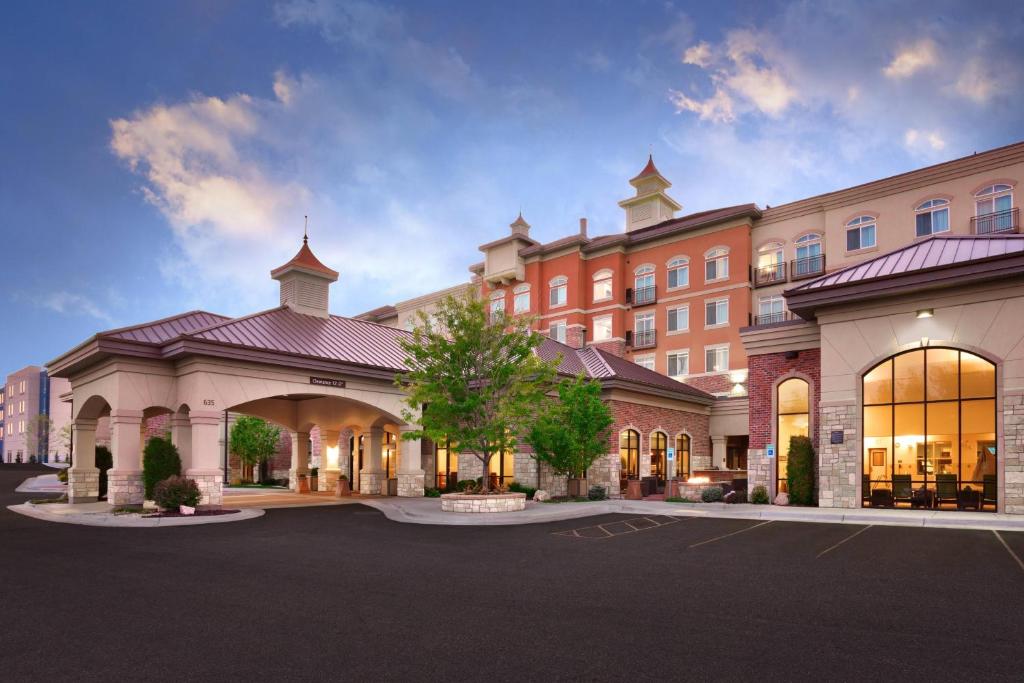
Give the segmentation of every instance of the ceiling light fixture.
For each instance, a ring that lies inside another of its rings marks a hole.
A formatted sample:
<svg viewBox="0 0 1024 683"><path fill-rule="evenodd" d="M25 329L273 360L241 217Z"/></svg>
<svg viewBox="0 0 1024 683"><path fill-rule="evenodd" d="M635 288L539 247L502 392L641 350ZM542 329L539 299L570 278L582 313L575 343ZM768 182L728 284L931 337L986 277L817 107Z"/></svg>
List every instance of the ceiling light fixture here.
<svg viewBox="0 0 1024 683"><path fill-rule="evenodd" d="M916 315L917 319L930 318L934 316L934 309L930 308L925 309L920 309L916 311Z"/></svg>

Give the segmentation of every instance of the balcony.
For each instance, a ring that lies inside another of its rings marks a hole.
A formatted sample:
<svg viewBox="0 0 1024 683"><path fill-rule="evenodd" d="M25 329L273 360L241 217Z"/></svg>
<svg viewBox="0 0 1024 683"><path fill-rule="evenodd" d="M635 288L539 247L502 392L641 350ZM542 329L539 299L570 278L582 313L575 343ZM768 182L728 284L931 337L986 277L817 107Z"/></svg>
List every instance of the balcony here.
<svg viewBox="0 0 1024 683"><path fill-rule="evenodd" d="M633 349L644 349L656 347L656 330L644 330L634 332L632 342Z"/></svg>
<svg viewBox="0 0 1024 683"><path fill-rule="evenodd" d="M819 276L825 273L825 258L824 254L817 255L795 260L790 262L790 276L793 281Z"/></svg>
<svg viewBox="0 0 1024 683"><path fill-rule="evenodd" d="M786 263L783 261L762 266L758 266L754 268L753 278L755 287L757 287L786 282Z"/></svg>
<svg viewBox="0 0 1024 683"><path fill-rule="evenodd" d="M649 286L637 288L633 290L633 304L637 306L649 304L656 302L656 286L652 285Z"/></svg>
<svg viewBox="0 0 1024 683"><path fill-rule="evenodd" d="M766 314L756 315L754 317L754 326L761 326L775 324L791 320L793 320L793 314L789 311L780 311Z"/></svg>
<svg viewBox="0 0 1024 683"><path fill-rule="evenodd" d="M1003 233L1015 233L1020 231L1019 207L997 212L971 217L971 232L976 235L985 235Z"/></svg>

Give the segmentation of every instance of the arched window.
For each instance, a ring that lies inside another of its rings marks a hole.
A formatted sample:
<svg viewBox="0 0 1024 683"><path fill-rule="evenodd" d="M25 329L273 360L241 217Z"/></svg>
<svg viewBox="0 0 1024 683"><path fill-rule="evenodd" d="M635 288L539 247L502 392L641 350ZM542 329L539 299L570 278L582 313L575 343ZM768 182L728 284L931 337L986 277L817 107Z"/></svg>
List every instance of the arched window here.
<svg viewBox="0 0 1024 683"><path fill-rule="evenodd" d="M689 269L688 265L689 261L688 257L681 256L671 259L667 264L667 285L668 289L687 287L689 283Z"/></svg>
<svg viewBox="0 0 1024 683"><path fill-rule="evenodd" d="M593 299L595 302L612 299L613 294L613 280L612 271L608 269L603 269L594 274L593 279Z"/></svg>
<svg viewBox="0 0 1024 683"><path fill-rule="evenodd" d="M916 236L920 237L949 231L950 227L949 220L949 201L941 198L935 198L924 202L916 207Z"/></svg>
<svg viewBox="0 0 1024 683"><path fill-rule="evenodd" d="M443 491L454 489L458 479L458 454L452 447L450 440L435 443L435 488Z"/></svg>
<svg viewBox="0 0 1024 683"><path fill-rule="evenodd" d="M499 314L505 312L505 294L504 290L496 290L490 294L490 309L492 320Z"/></svg>
<svg viewBox="0 0 1024 683"><path fill-rule="evenodd" d="M530 285L526 282L515 287L513 291L514 297L513 301L514 305L513 310L516 314L528 312L530 309Z"/></svg>
<svg viewBox="0 0 1024 683"><path fill-rule="evenodd" d="M876 246L876 233L877 219L869 215L862 215L846 223L846 247L847 251L854 251L869 248Z"/></svg>
<svg viewBox="0 0 1024 683"><path fill-rule="evenodd" d="M667 436L662 431L656 431L651 433L650 437L651 461L651 476L656 477L659 486L664 485L666 470L666 462Z"/></svg>
<svg viewBox="0 0 1024 683"><path fill-rule="evenodd" d="M654 274L655 270L653 265L645 264L637 268L634 273L635 279L634 284L633 303L639 305L650 303L654 301L656 297L655 278Z"/></svg>
<svg viewBox="0 0 1024 683"><path fill-rule="evenodd" d="M728 278L728 248L720 247L708 251L705 255L705 280L709 282L717 280L723 280Z"/></svg>
<svg viewBox="0 0 1024 683"><path fill-rule="evenodd" d="M997 183L979 190L975 195L976 216L975 221L975 234L985 234L1016 229L1018 227L1013 206L1012 185L1002 183Z"/></svg>
<svg viewBox="0 0 1024 683"><path fill-rule="evenodd" d="M639 478L639 433L632 429L628 429L620 432L620 477L621 489L625 490L627 480Z"/></svg>
<svg viewBox="0 0 1024 683"><path fill-rule="evenodd" d="M785 260L783 243L776 241L765 244L758 249L755 277L757 284L766 284L774 282L783 282L786 278Z"/></svg>
<svg viewBox="0 0 1024 683"><path fill-rule="evenodd" d="M795 436L809 436L809 385L805 380L798 378L790 378L780 383L777 388L777 431L776 457L777 467L777 491L784 492L788 490L786 479L787 475L788 455L791 438Z"/></svg>
<svg viewBox="0 0 1024 683"><path fill-rule="evenodd" d="M796 247L796 259L793 265L793 277L805 277L824 273L824 257L822 253L822 242L821 235L817 233L808 233L800 237L795 241Z"/></svg>
<svg viewBox="0 0 1024 683"><path fill-rule="evenodd" d="M567 285L568 279L564 276L557 276L549 281L549 307L555 307L567 304Z"/></svg>
<svg viewBox="0 0 1024 683"><path fill-rule="evenodd" d="M862 494L865 504L979 509L988 503L996 507L996 388L994 364L974 354L954 349L930 347L901 353L872 368L863 378L863 410L864 438Z"/></svg>
<svg viewBox="0 0 1024 683"><path fill-rule="evenodd" d="M676 478L688 479L690 475L691 459L691 437L686 433L677 435L676 440L676 446L675 463L676 461L675 474Z"/></svg>

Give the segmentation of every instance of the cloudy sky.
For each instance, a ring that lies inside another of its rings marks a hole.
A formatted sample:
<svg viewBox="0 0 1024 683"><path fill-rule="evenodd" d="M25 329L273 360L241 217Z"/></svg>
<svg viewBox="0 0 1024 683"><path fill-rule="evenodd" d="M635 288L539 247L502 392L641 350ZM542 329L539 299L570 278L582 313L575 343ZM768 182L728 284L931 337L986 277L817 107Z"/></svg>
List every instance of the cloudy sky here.
<svg viewBox="0 0 1024 683"><path fill-rule="evenodd" d="M592 234L622 230L618 200L630 194L627 179L640 170L650 149L686 212L746 202L774 205L1024 139L1024 4L1017 2L545 2L525 3L335 0L184 0L176 2L5 3L0 15L0 219L4 269L0 374L48 360L101 329L149 320L194 308L238 315L276 305L276 286L267 273L296 252L307 213L312 245L322 260L342 273L332 292L332 312L352 314L466 280L467 266L481 257L475 246L504 234L520 207L540 240L575 232L578 217L588 216Z"/></svg>

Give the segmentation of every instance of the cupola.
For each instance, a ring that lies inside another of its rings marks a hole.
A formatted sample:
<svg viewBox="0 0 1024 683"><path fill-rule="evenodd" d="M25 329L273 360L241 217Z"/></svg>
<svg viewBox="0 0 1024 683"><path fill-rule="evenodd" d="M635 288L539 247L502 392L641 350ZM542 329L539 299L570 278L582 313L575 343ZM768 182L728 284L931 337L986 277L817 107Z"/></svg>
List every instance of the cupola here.
<svg viewBox="0 0 1024 683"><path fill-rule="evenodd" d="M650 226L675 217L675 213L683 207L664 192L672 185L658 170L653 161L654 156L650 155L647 164L640 173L629 181L636 191L635 196L618 202L626 212L625 220L626 232Z"/></svg>
<svg viewBox="0 0 1024 683"><path fill-rule="evenodd" d="M339 273L325 266L313 253L308 244L308 235L304 234L302 246L296 255L287 263L271 271L271 277L280 282L280 303L299 313L324 318L329 317L329 286L338 279Z"/></svg>

